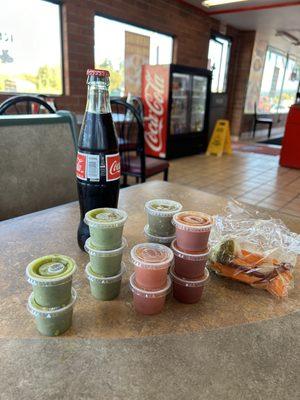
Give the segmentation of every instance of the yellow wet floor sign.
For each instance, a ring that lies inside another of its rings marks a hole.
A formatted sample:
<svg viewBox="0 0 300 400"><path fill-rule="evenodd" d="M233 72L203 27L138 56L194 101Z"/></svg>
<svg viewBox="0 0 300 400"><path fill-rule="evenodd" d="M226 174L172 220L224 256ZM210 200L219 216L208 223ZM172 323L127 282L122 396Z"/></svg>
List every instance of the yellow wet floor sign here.
<svg viewBox="0 0 300 400"><path fill-rule="evenodd" d="M231 142L229 120L218 120L216 124L206 152L207 155L213 155L220 156L224 153L228 154L232 154Z"/></svg>

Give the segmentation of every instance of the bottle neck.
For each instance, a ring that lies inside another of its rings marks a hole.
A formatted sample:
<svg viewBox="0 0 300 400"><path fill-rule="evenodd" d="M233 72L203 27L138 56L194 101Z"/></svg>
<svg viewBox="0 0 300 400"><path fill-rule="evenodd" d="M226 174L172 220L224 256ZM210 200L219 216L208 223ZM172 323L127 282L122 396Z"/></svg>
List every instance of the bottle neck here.
<svg viewBox="0 0 300 400"><path fill-rule="evenodd" d="M96 113L100 114L104 114L111 113L111 109L109 96L108 85L101 84L97 83L98 84L92 83L94 84L88 84L87 103L86 108L86 112Z"/></svg>

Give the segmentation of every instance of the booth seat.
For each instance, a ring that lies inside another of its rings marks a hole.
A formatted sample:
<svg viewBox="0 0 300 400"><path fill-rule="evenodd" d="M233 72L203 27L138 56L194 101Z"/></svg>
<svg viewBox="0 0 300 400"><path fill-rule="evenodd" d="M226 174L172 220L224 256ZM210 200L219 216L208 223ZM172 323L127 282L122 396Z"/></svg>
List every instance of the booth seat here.
<svg viewBox="0 0 300 400"><path fill-rule="evenodd" d="M36 115L22 115L0 116L0 186L1 190L0 197L0 220L4 220L69 202L77 199L75 172L75 168L77 141L76 125L70 112L64 111L58 114Z"/></svg>

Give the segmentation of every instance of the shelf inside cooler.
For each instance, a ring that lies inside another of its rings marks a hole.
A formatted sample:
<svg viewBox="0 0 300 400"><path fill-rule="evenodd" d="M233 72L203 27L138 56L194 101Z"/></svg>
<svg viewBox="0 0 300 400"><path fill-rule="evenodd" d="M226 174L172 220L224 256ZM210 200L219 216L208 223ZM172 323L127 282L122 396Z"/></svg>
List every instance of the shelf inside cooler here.
<svg viewBox="0 0 300 400"><path fill-rule="evenodd" d="M187 96L173 96L175 95L171 96L174 98L172 99L183 99L187 100Z"/></svg>

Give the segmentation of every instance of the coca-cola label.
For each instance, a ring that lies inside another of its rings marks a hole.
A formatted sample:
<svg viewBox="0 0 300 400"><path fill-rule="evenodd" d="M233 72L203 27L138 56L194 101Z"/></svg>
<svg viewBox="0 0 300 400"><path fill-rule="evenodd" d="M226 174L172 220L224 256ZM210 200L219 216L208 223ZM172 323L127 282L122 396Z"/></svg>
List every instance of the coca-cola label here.
<svg viewBox="0 0 300 400"><path fill-rule="evenodd" d="M76 169L76 174L77 178L85 181L98 182L106 182L115 180L120 179L120 158L119 153L107 155L103 154L93 154L78 152L77 156Z"/></svg>
<svg viewBox="0 0 300 400"><path fill-rule="evenodd" d="M169 72L166 66L143 66L143 87L142 89L145 108L145 131L146 153L149 155L153 155L159 157L165 157L166 153L167 119L167 106L168 96L169 76Z"/></svg>
<svg viewBox="0 0 300 400"><path fill-rule="evenodd" d="M86 162L87 154L79 153L77 154L76 169L76 176L80 179L86 180Z"/></svg>
<svg viewBox="0 0 300 400"><path fill-rule="evenodd" d="M120 157L119 153L114 154L106 155L106 180L108 181L112 181L120 179L121 172Z"/></svg>
<svg viewBox="0 0 300 400"><path fill-rule="evenodd" d="M89 154L78 152L77 156L76 169L76 175L79 179L83 180L87 180L95 182L99 182L100 180L100 155L96 154Z"/></svg>

